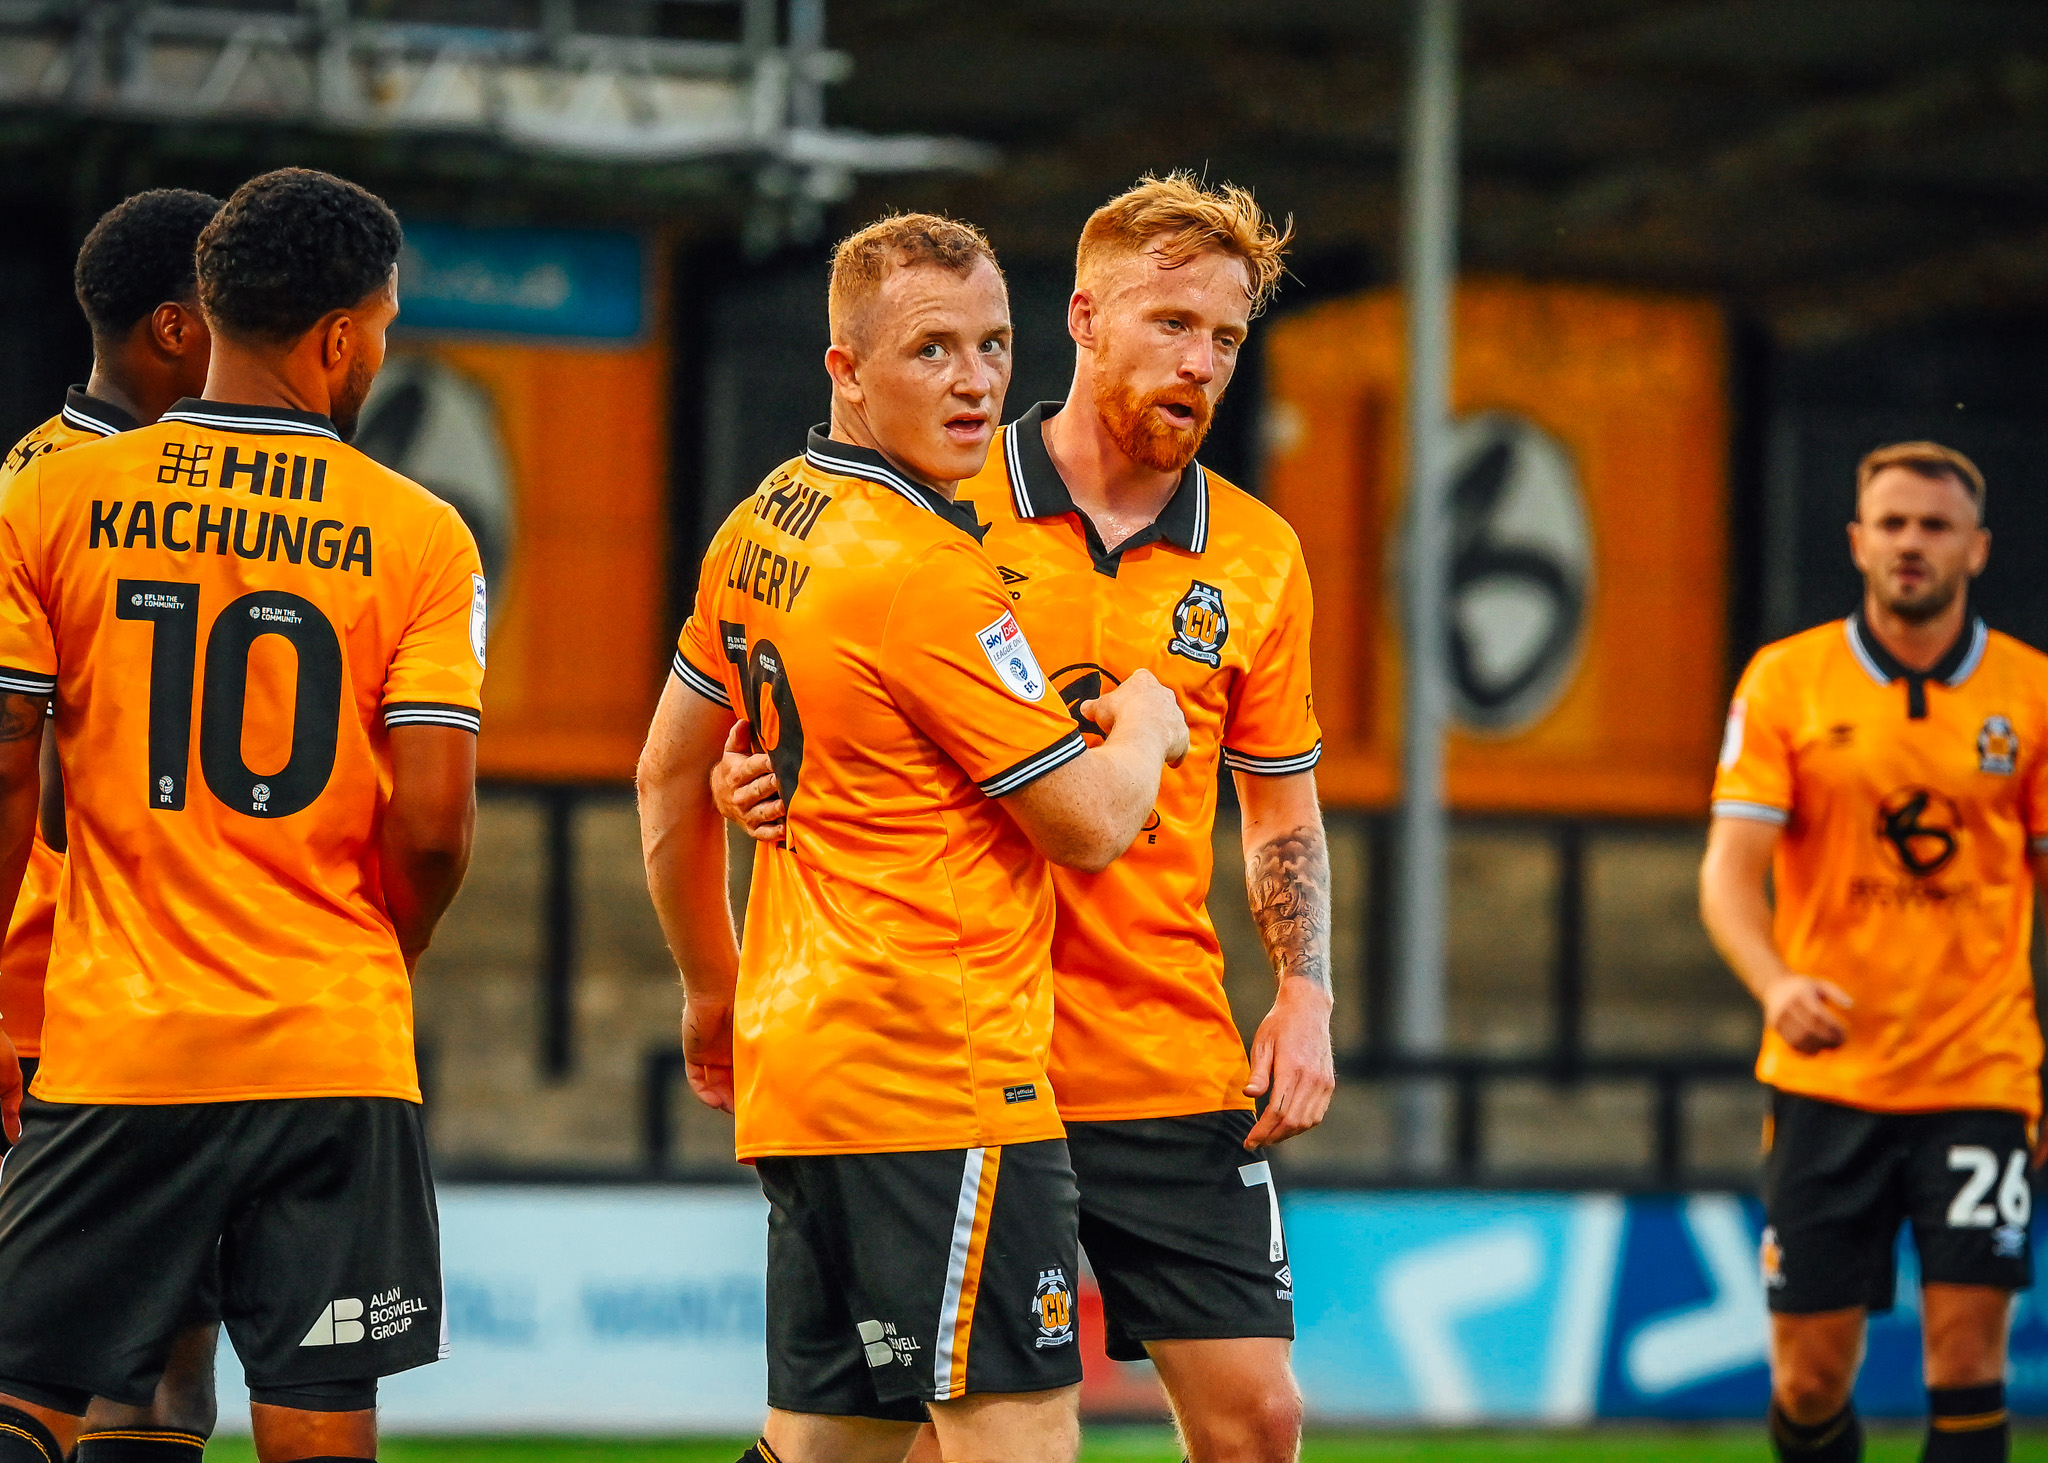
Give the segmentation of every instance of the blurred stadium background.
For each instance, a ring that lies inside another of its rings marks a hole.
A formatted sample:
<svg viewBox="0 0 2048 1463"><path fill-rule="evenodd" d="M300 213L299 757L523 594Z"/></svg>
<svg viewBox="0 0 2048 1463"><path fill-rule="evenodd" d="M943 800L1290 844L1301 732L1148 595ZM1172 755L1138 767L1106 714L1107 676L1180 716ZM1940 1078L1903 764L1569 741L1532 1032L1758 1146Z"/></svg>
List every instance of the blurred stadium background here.
<svg viewBox="0 0 2048 1463"><path fill-rule="evenodd" d="M102 209L145 186L232 187L284 163L334 169L386 195L408 224L400 341L359 442L459 504L479 534L496 588L476 864L418 983L422 1054L444 1198L454 1360L386 1387L392 1431L742 1432L760 1402L760 1201L720 1119L679 1090L673 974L643 890L628 779L702 545L725 511L823 415L824 275L828 241L887 207L942 208L985 226L1009 269L1021 350L1010 410L1065 392L1071 245L1088 210L1143 171L1182 167L1247 184L1300 227L1291 280L1254 341L1204 460L1288 513L1306 540L1319 596L1316 669L1337 880L1341 1095L1327 1125L1278 1153L1303 1322L1298 1364L1320 1425L1758 1418L1765 1399L1752 1189L1762 1101L1747 1072L1758 1019L1699 931L1693 884L1723 697L1757 644L1844 612L1857 590L1841 541L1855 458L1878 442L1933 435L1985 466L1998 547L1979 599L1992 624L2048 647L2048 6L2019 0L1470 0L1463 12L1456 463L1447 1037L1438 1052L1400 1047L1391 918L1401 726L1395 537L1403 490L1400 167L1411 7L1394 0L1006 0L413 0L0 0L0 435L12 441L85 374L90 345L68 287L72 251ZM1226 806L1214 906L1243 1023L1263 1013L1269 977L1245 909ZM1863 1406L1874 1415L1918 1414L1916 1327L1909 1306L1874 1328ZM1095 1355L1086 1398L1094 1418L1158 1419L1156 1383ZM1396 1140L1396 1087L1421 1079L1444 1093L1447 1141L1426 1163ZM2048 1314L2027 1298L2015 1333L2014 1403L2048 1415ZM1687 1456L1675 1434L1645 1445L1564 1435L1520 1457ZM1460 1457L1493 1444L1387 1438L1312 1457ZM1762 1439L1702 1441L1699 1456L1755 1456Z"/></svg>

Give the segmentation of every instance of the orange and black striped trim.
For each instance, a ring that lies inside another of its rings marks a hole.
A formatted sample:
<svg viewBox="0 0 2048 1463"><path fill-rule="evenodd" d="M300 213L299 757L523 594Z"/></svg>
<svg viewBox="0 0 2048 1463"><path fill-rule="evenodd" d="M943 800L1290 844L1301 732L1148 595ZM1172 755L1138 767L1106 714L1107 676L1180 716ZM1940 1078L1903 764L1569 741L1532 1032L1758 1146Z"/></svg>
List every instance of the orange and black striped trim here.
<svg viewBox="0 0 2048 1463"><path fill-rule="evenodd" d="M1952 1416L1935 1415L1929 1420L1932 1430L1945 1433L1961 1433L1991 1430L2003 1425L2008 1421L2009 1413L2008 1409L2001 1408L1996 1410L1975 1414Z"/></svg>
<svg viewBox="0 0 2048 1463"><path fill-rule="evenodd" d="M28 1430L6 1421L0 1421L0 1431L20 1437L28 1442L51 1463L64 1463L62 1457L52 1453L45 1440Z"/></svg>
<svg viewBox="0 0 2048 1463"><path fill-rule="evenodd" d="M208 1440L203 1436L183 1431L170 1429L109 1429L80 1434L79 1442L96 1441L182 1442L197 1447L203 1447Z"/></svg>

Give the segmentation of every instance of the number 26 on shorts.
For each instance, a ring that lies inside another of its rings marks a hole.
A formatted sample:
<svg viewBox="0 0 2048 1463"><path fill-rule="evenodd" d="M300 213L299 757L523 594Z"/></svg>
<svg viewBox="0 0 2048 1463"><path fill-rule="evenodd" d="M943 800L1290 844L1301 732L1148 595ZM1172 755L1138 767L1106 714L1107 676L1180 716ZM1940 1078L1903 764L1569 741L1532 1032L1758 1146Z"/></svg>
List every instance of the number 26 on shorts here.
<svg viewBox="0 0 2048 1463"><path fill-rule="evenodd" d="M2027 1172L2028 1153L2023 1149L2013 1149L2004 1165L2001 1178L1999 1156L1987 1146L1957 1145L1948 1149L1948 1169L1968 1175L1946 1212L1949 1228L1991 1228L2002 1222L2024 1228L2031 1218L2031 1193ZM1996 1187L1996 1203L1989 1202Z"/></svg>

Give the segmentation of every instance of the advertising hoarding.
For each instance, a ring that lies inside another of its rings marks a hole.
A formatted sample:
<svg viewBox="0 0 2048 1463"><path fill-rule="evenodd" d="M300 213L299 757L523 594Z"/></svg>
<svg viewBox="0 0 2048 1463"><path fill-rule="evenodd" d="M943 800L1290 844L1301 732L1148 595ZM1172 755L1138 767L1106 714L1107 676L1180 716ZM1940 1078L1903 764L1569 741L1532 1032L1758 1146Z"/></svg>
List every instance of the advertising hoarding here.
<svg viewBox="0 0 2048 1463"><path fill-rule="evenodd" d="M1451 561L1446 567L1453 730L1446 750L1447 796L1461 810L1703 817L1726 690L1727 332L1718 309L1707 301L1599 287L1465 282L1457 292ZM1398 555L1405 499L1403 320L1399 295L1383 290L1306 309L1266 327L1266 497L1299 531L1315 591L1315 701L1326 739L1318 786L1327 801L1353 807L1387 807L1399 797L1402 677Z"/></svg>
<svg viewBox="0 0 2048 1463"><path fill-rule="evenodd" d="M1723 1193L1633 1199L1609 1194L1502 1194L1463 1192L1303 1192L1285 1196L1285 1237L1298 1300L1295 1361L1312 1423L1579 1424L1598 1418L1760 1419L1767 1399L1767 1316L1757 1257L1762 1215L1752 1199ZM765 1202L751 1189L446 1187L441 1196L450 1358L384 1382L381 1420L387 1432L752 1433L765 1403ZM1867 1416L1921 1415L1916 1270L1903 1243L1899 1309L1874 1321L1857 1401ZM1112 1364L1101 1352L1099 1306L1085 1285L1079 1311L1089 1375L1083 1398L1096 1415L1139 1415L1159 1405L1150 1369ZM2010 1401L2018 1413L2048 1416L2048 1275L2017 1306L2012 1348ZM221 1427L247 1428L239 1366L222 1345Z"/></svg>

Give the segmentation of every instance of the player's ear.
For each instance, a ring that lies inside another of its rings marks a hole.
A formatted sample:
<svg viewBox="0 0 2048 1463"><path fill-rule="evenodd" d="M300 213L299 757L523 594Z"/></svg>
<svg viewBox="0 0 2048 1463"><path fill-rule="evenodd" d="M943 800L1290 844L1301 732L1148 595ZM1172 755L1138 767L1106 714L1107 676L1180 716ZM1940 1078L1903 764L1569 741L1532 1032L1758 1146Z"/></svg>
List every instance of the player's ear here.
<svg viewBox="0 0 2048 1463"><path fill-rule="evenodd" d="M1077 288L1070 298L1068 320L1070 336L1079 347L1091 350L1095 348L1096 326L1096 301L1094 295L1088 290Z"/></svg>
<svg viewBox="0 0 2048 1463"><path fill-rule="evenodd" d="M1969 561L1969 573L1973 578L1981 574L1987 565L1991 542L1991 531L1985 527L1979 527L1974 532L1973 544Z"/></svg>
<svg viewBox="0 0 2048 1463"><path fill-rule="evenodd" d="M858 379L859 359L852 347L836 341L828 349L825 356L825 367L833 383L835 392L849 401L858 402L865 398Z"/></svg>
<svg viewBox="0 0 2048 1463"><path fill-rule="evenodd" d="M1860 534L1861 522L1853 518L1846 526L1852 563L1860 570L1865 568L1862 552Z"/></svg>
<svg viewBox="0 0 2048 1463"><path fill-rule="evenodd" d="M196 301L167 301L158 305L149 319L150 336L157 349L169 357L183 357L196 348L202 348L209 341L209 333Z"/></svg>

